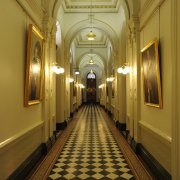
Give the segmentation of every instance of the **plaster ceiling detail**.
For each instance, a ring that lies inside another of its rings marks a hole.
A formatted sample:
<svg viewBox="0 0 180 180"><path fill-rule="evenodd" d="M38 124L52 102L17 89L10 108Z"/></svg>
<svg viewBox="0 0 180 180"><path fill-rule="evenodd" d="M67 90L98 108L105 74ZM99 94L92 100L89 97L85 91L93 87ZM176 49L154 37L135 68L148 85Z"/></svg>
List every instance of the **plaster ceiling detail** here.
<svg viewBox="0 0 180 180"><path fill-rule="evenodd" d="M88 28L81 30L76 36L74 40L75 40L76 46L76 47L87 48L91 48L91 47L95 48L99 47L97 48L105 48L107 47L107 43L108 39L106 35L99 30L95 28L91 29L93 28ZM87 34L92 30L92 32L96 34L96 37L94 41L93 39L93 42L88 40L87 38Z"/></svg>
<svg viewBox="0 0 180 180"><path fill-rule="evenodd" d="M87 54L83 56L79 63L79 68L82 68L87 67L92 68L96 66L98 66L102 71L104 68L104 63L102 59L99 55L91 53L89 54ZM92 59L94 63L95 64L90 65L92 64L89 64L90 59Z"/></svg>
<svg viewBox="0 0 180 180"><path fill-rule="evenodd" d="M84 67L84 68L80 70L80 75L82 79L86 78L87 75L91 70L92 69L93 71L96 75L97 79L101 78L103 73L104 72L100 69L99 68L98 66L94 66L93 68L89 68L90 67L85 66L87 67Z"/></svg>
<svg viewBox="0 0 180 180"><path fill-rule="evenodd" d="M118 12L119 7L120 3L120 1L118 0L86 0L63 0L63 7L65 12L90 12L90 10L91 8L93 12Z"/></svg>
<svg viewBox="0 0 180 180"><path fill-rule="evenodd" d="M111 47L113 52L117 52L120 39L119 39L122 35L122 30L126 23L127 14L127 10L124 8L126 0L62 0L62 5L59 9L57 19L59 22L61 27L62 36L64 39L65 49L69 49L73 46L73 52L75 55L73 59L74 64L80 70L81 74L86 75L91 69L99 75L106 70L107 66L108 60L113 60L109 56L108 48ZM87 35L91 30L96 36L95 40L91 41L87 40ZM91 54L92 56L91 50L93 50L94 57L93 58L94 64L92 65L89 64Z"/></svg>

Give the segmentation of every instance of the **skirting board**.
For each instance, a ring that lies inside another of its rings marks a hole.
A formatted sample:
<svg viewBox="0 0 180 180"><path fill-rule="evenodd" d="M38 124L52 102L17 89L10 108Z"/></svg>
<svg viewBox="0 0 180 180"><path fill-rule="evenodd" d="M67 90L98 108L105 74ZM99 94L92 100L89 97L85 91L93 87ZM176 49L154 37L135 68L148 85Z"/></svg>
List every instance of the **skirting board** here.
<svg viewBox="0 0 180 180"><path fill-rule="evenodd" d="M9 180L13 180L11 179L16 180L25 179L29 173L35 166L40 160L44 155L44 152L46 152L45 147L45 146L46 145L42 144L25 160L8 178L6 179Z"/></svg>
<svg viewBox="0 0 180 180"><path fill-rule="evenodd" d="M58 130L64 130L67 126L67 122L65 121L61 123L56 123L56 130L60 131Z"/></svg>
<svg viewBox="0 0 180 180"><path fill-rule="evenodd" d="M41 159L47 154L52 147L55 142L55 134L54 134L45 142L47 143L42 143L26 160L11 174L8 178L8 180L14 180L25 179L27 176Z"/></svg>
<svg viewBox="0 0 180 180"><path fill-rule="evenodd" d="M153 173L157 179L167 180L171 180L172 179L170 174L166 171L156 159L144 148L142 144L138 143L135 143L134 139L133 142L132 146L136 146L136 148L134 147L136 149L136 153L140 156L150 169Z"/></svg>

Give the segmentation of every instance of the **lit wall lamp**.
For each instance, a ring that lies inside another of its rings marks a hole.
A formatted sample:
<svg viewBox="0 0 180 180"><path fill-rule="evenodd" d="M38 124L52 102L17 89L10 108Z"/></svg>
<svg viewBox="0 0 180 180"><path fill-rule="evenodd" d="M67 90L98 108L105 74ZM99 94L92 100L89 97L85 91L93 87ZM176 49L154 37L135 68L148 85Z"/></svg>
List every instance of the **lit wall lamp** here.
<svg viewBox="0 0 180 180"><path fill-rule="evenodd" d="M60 67L58 63L53 63L53 65L51 67L52 71L57 74L63 74L64 72L64 68Z"/></svg>
<svg viewBox="0 0 180 180"><path fill-rule="evenodd" d="M97 87L102 88L106 85L102 84Z"/></svg>
<svg viewBox="0 0 180 180"><path fill-rule="evenodd" d="M123 66L117 69L117 72L125 75L131 72L131 70L130 66L129 66L126 64L123 65Z"/></svg>
<svg viewBox="0 0 180 180"><path fill-rule="evenodd" d="M69 78L69 82L71 83L75 80L73 78Z"/></svg>
<svg viewBox="0 0 180 180"><path fill-rule="evenodd" d="M79 70L75 70L75 75L79 75L80 74Z"/></svg>
<svg viewBox="0 0 180 180"><path fill-rule="evenodd" d="M82 84L78 84L80 88L84 88L86 87Z"/></svg>
<svg viewBox="0 0 180 180"><path fill-rule="evenodd" d="M112 75L110 78L109 76L106 80L107 82L111 82L114 81L114 77Z"/></svg>

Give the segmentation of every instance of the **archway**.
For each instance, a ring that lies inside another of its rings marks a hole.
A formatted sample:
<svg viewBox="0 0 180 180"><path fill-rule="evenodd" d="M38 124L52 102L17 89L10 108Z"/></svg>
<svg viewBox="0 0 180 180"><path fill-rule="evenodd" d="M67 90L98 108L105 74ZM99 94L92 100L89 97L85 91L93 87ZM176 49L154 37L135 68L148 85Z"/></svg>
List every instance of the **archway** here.
<svg viewBox="0 0 180 180"><path fill-rule="evenodd" d="M88 105L90 103L96 103L96 75L95 73L91 71L91 72L87 74L87 78L86 79L87 83L85 84L87 84L87 88L86 93L87 101Z"/></svg>

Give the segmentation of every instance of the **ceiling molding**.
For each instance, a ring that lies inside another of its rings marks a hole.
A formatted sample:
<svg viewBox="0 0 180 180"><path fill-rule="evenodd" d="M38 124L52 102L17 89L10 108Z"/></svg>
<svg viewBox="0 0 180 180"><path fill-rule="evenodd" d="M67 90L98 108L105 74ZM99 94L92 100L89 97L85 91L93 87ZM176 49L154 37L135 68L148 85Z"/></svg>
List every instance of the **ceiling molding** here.
<svg viewBox="0 0 180 180"><path fill-rule="evenodd" d="M16 0L17 2L23 9L34 22L35 25L40 29L42 29L42 23L43 17L44 15L43 10L41 6L41 2L40 4L38 0L31 1L29 0Z"/></svg>
<svg viewBox="0 0 180 180"><path fill-rule="evenodd" d="M86 12L86 13L91 11L92 10L94 12L100 12L105 13L110 12L117 13L120 5L120 1L118 0L100 0L92 1L92 4L90 0L75 0L77 1L71 0L63 0L63 6L64 12L68 13L69 12L71 13Z"/></svg>
<svg viewBox="0 0 180 180"><path fill-rule="evenodd" d="M96 19L94 19L94 28L98 29L100 31L106 35L108 40L110 41L113 47L113 48L118 46L116 46L118 43L118 37L113 29L107 24L106 23ZM73 26L71 28L67 33L65 39L65 43L67 48L70 48L70 45L78 33L83 30L87 28L87 23L89 20L87 19L82 21L81 21Z"/></svg>
<svg viewBox="0 0 180 180"><path fill-rule="evenodd" d="M95 60L96 60L100 63L97 63L102 67L100 68L105 69L106 65L104 57L102 57L102 55L96 51L92 50L94 51L92 53L94 58L92 59ZM83 64L83 60L84 62L85 60L87 65L90 59L89 53L90 55L91 53L92 52L88 51L86 52L80 56L77 60L77 62L78 68L82 62Z"/></svg>

